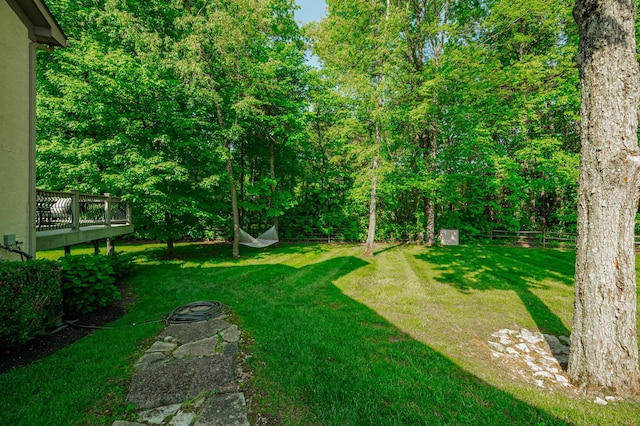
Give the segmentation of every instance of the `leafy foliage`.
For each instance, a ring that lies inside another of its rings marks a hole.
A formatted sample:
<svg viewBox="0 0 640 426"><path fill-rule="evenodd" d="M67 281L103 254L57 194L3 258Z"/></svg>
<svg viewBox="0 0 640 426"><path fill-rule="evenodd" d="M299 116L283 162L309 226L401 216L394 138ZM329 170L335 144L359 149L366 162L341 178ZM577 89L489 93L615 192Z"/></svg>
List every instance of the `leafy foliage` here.
<svg viewBox="0 0 640 426"><path fill-rule="evenodd" d="M62 302L62 293L60 283L60 270L55 262L47 260L36 260L25 262L12 262L0 260L0 311L0 346L11 346L23 344L44 330L48 320Z"/></svg>
<svg viewBox="0 0 640 426"><path fill-rule="evenodd" d="M499 229L575 230L578 151L579 85L574 60L578 42L569 0L554 3L532 0L517 4L503 0L477 4L447 0L365 1L328 0L327 18L301 29L295 24L293 0L252 0L132 3L123 0L66 2L51 0L50 5L71 40L73 48L38 53L38 185L51 189L69 189L121 195L132 203L138 235L168 241L184 237L201 238L220 228L226 236L233 236L233 189L236 193L237 225L265 229L268 222L279 221L281 236L318 234L362 242L366 235L373 175L377 176L377 240L421 239L431 226L461 228L463 241ZM304 64L305 48L311 48L324 66L316 71Z"/></svg>
<svg viewBox="0 0 640 426"><path fill-rule="evenodd" d="M127 277L133 271L135 267L135 263L132 254L128 253L117 252L113 252L112 254L107 255L108 260L110 265L113 270L113 276L117 283L118 282Z"/></svg>
<svg viewBox="0 0 640 426"><path fill-rule="evenodd" d="M80 255L76 256L66 256L59 261L62 269L62 286L66 311L76 313L86 313L91 312L99 308L108 306L122 297L116 285L115 272L109 257L94 255ZM123 269L118 265L119 273Z"/></svg>

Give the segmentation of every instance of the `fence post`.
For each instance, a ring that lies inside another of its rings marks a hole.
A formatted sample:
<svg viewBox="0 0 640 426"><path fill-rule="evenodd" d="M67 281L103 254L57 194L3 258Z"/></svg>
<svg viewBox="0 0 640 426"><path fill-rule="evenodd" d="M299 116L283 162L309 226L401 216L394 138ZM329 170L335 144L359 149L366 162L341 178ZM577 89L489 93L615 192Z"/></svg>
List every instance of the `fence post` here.
<svg viewBox="0 0 640 426"><path fill-rule="evenodd" d="M72 223L71 227L74 231L79 229L80 218L80 213L79 190L71 190L71 203Z"/></svg>
<svg viewBox="0 0 640 426"><path fill-rule="evenodd" d="M111 194L109 193L104 193L105 198L104 209L105 225L110 227L111 223Z"/></svg>

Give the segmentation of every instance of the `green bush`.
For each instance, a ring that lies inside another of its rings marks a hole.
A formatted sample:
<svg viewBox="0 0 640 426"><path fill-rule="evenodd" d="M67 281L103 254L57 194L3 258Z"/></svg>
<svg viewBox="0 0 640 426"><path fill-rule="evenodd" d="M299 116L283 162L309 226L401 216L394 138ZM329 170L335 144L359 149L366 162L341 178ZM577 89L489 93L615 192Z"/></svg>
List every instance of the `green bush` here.
<svg viewBox="0 0 640 426"><path fill-rule="evenodd" d="M60 260L62 271L62 286L64 299L65 311L71 313L88 313L100 308L108 306L122 297L115 283L115 273L108 256L92 255L66 256Z"/></svg>
<svg viewBox="0 0 640 426"><path fill-rule="evenodd" d="M23 344L43 331L51 316L62 302L62 293L60 285L60 270L55 261L43 260L35 260L24 262L13 262L0 260L0 311L0 346L8 347Z"/></svg>
<svg viewBox="0 0 640 426"><path fill-rule="evenodd" d="M114 272L114 278L118 281L124 278L129 275L132 271L135 265L132 254L116 253L115 251L114 253L107 256L107 257Z"/></svg>

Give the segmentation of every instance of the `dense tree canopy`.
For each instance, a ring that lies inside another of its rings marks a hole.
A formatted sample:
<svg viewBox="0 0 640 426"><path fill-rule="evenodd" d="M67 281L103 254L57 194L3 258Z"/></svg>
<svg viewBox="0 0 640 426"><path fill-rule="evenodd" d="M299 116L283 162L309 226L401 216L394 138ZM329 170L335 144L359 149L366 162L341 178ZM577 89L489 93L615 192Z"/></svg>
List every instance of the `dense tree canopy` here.
<svg viewBox="0 0 640 426"><path fill-rule="evenodd" d="M231 239L237 226L257 231L276 223L284 238L323 234L334 239L365 241L374 212L376 240L423 240L431 244L438 228L460 228L463 240L483 236L495 228L575 231L579 148L579 81L574 59L577 49L577 31L568 0L553 4L539 0L482 2L446 0L328 0L328 18L300 29L293 19L293 0L162 1L132 2L105 0L69 2L50 0L49 5L60 20L74 47L39 55L38 92L38 186L50 189L76 189L117 194L133 202L136 227L140 235L171 241L183 237L207 237L220 228ZM323 67L314 70L303 62L308 47L318 56Z"/></svg>

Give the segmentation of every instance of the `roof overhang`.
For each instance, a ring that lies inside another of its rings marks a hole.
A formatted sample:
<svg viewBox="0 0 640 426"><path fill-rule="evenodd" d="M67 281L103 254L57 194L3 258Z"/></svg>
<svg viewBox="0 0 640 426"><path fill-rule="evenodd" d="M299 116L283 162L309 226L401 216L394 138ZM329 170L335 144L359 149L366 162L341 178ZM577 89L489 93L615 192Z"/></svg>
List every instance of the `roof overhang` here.
<svg viewBox="0 0 640 426"><path fill-rule="evenodd" d="M9 5L27 28L29 32L29 38L35 42L52 46L69 47L70 45L65 35L60 26L46 5L42 0L6 0Z"/></svg>

